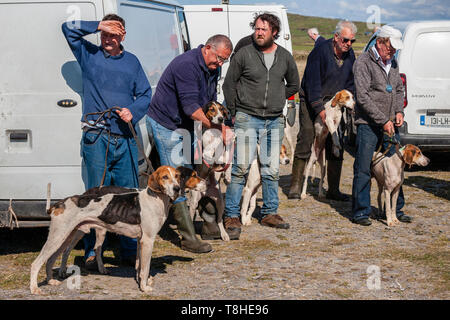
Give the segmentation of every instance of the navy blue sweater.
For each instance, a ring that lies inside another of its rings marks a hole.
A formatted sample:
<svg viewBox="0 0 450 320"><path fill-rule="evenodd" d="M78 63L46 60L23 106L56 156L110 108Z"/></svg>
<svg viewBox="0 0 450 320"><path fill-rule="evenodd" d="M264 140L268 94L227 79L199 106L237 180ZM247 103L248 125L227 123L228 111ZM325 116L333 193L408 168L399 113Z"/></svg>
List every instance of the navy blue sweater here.
<svg viewBox="0 0 450 320"><path fill-rule="evenodd" d="M197 48L186 52L176 57L165 69L158 83L147 114L159 124L171 130L182 128L193 130L193 121L190 117L195 111L202 107L206 103L217 99L216 89L220 69L210 71L207 67L201 52L202 44Z"/></svg>
<svg viewBox="0 0 450 320"><path fill-rule="evenodd" d="M128 108L133 115L132 124L135 125L145 114L151 101L151 87L140 63L136 56L126 51L116 56L111 56L103 52L102 48L85 40L83 36L97 32L99 21L76 21L80 28L74 28L71 22L62 24L62 30L74 55L81 67L83 84L83 120L86 113L101 112L115 106ZM112 133L127 136L131 136L128 124L121 120L119 116L115 113L107 125ZM97 120L98 116L89 116L88 120Z"/></svg>
<svg viewBox="0 0 450 320"><path fill-rule="evenodd" d="M308 108L312 109L314 116L317 116L324 108L325 103L329 100L339 91L346 89L354 93L354 78L352 69L355 58L353 48L345 55L343 65L339 67L335 60L332 38L317 44L308 56L306 66L301 86L304 92Z"/></svg>

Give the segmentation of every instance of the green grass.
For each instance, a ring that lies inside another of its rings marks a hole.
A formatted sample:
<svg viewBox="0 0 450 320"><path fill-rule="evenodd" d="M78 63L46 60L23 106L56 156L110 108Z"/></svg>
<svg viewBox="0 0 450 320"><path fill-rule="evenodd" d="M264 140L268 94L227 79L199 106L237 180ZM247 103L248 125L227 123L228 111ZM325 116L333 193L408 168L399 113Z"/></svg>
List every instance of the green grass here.
<svg viewBox="0 0 450 320"><path fill-rule="evenodd" d="M331 38L333 36L336 25L340 19L333 19L316 17L306 16L295 14L288 14L289 25L292 39L293 50L300 51L310 51L313 49L314 43L307 34L307 29L314 27L318 28L320 34L327 39ZM367 29L366 22L361 22L353 21L357 27L358 30L356 36L357 41L353 45L354 51L360 51L362 50L372 34L372 30ZM371 32L367 36L365 32Z"/></svg>

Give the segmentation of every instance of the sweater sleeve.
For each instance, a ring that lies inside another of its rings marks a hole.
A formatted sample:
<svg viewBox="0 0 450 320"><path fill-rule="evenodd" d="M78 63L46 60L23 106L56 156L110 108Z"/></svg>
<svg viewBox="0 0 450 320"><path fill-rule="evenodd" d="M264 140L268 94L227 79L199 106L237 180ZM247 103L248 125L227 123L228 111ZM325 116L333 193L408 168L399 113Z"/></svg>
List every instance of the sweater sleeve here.
<svg viewBox="0 0 450 320"><path fill-rule="evenodd" d="M133 115L132 124L134 125L140 120L141 120L146 113L148 109L151 100L152 92L151 87L141 65L138 61L138 70L135 82L134 83L134 93L135 99L133 103L127 107Z"/></svg>
<svg viewBox="0 0 450 320"><path fill-rule="evenodd" d="M316 117L324 108L324 104L322 95L321 74L321 57L320 50L317 50L322 46L318 46L312 50L308 57L304 75L304 89L308 104L312 107Z"/></svg>
<svg viewBox="0 0 450 320"><path fill-rule="evenodd" d="M299 76L297 66L293 57L290 53L288 56L288 69L285 77L286 83L286 99L287 99L296 94L299 90L300 85L299 82Z"/></svg>
<svg viewBox="0 0 450 320"><path fill-rule="evenodd" d="M62 31L75 57L81 66L87 51L94 50L98 50L97 46L82 38L89 34L96 33L98 30L99 21L70 21L62 24Z"/></svg>
<svg viewBox="0 0 450 320"><path fill-rule="evenodd" d="M241 67L241 62L240 62L243 57L242 50L235 54L235 56L231 62L224 81L223 87L223 91L226 103L227 108L232 116L235 116L236 112L236 100L237 94L236 90L237 88L237 84L241 75L242 70Z"/></svg>
<svg viewBox="0 0 450 320"><path fill-rule="evenodd" d="M395 90L394 107L395 113L400 113L404 114L403 106L404 104L404 86L399 73L397 71L396 73L396 78L395 76L396 81Z"/></svg>
<svg viewBox="0 0 450 320"><path fill-rule="evenodd" d="M353 67L354 78L356 94L356 98L358 107L362 109L366 116L370 119L376 124L382 126L389 121L389 115L384 113L378 109L376 105L372 100L369 93L371 85L371 74L367 64L361 59L357 59Z"/></svg>
<svg viewBox="0 0 450 320"><path fill-rule="evenodd" d="M187 64L182 67L175 65L170 67L175 68L179 68L178 72L173 72L175 85L177 89L178 97L184 114L189 117L197 110L201 107L200 102L200 77L202 76L196 68L192 64Z"/></svg>

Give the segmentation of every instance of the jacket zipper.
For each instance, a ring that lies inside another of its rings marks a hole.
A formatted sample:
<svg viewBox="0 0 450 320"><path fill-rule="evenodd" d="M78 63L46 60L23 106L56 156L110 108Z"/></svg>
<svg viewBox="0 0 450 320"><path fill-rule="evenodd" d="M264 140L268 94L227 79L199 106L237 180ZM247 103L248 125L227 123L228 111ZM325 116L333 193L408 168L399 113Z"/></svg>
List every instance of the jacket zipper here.
<svg viewBox="0 0 450 320"><path fill-rule="evenodd" d="M264 62L263 63L263 64L266 68L267 72L267 76L266 83L264 99L264 104L263 116L264 116L267 109L267 98L269 85L270 77L270 69L268 69ZM271 69L276 62L277 58L277 53L275 52L274 60L271 67ZM264 53L263 55L263 61L264 61Z"/></svg>

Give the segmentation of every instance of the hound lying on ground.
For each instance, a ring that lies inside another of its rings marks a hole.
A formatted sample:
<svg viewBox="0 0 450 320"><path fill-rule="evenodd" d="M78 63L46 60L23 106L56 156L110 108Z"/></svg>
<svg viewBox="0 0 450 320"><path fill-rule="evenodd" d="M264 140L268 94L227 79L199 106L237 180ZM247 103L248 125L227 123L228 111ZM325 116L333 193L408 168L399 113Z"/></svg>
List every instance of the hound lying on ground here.
<svg viewBox="0 0 450 320"><path fill-rule="evenodd" d="M331 134L333 145L333 153L335 156L339 156L339 150L343 148L340 144L337 129L342 118L342 108L344 107L353 110L355 102L352 93L346 90L342 90L335 95L332 99L325 104L326 123L324 124L320 116L317 116L314 123L315 137L311 149L311 155L305 168L303 186L301 195L301 199L306 198L306 190L311 168L316 161L319 163L321 170L321 176L319 186L319 197L323 198L323 182L325 175L326 164L325 151L325 144L328 133Z"/></svg>
<svg viewBox="0 0 450 320"><path fill-rule="evenodd" d="M251 225L251 221L252 215L256 207L256 199L258 190L261 185L261 176L260 165L256 156L250 167L247 179L246 184L243 190L241 206L241 223L246 226ZM287 154L287 150L285 145L283 144L280 150L280 154L279 158L280 164L289 164L290 160Z"/></svg>
<svg viewBox="0 0 450 320"><path fill-rule="evenodd" d="M151 279L148 280L153 244L157 234L167 218L170 201L177 198L183 184L180 171L168 166L162 166L149 176L147 188L140 191L117 187L96 188L88 190L85 194L72 196L57 203L48 210L51 220L48 238L39 255L31 265L30 284L30 290L32 294L42 294L37 283L38 272L43 264L47 261L46 267L47 281L50 285L56 285L60 282L52 278L52 267L58 256L66 249L61 272L64 273L68 254L84 233L89 233L91 228L96 228L97 239L95 246L100 272L106 273L101 260L101 247L106 231L113 232L133 238L138 238L138 245L136 267L136 279L142 291L147 292L151 291ZM187 177L185 185L188 188L197 188L201 190L205 188L205 182L194 174Z"/></svg>
<svg viewBox="0 0 450 320"><path fill-rule="evenodd" d="M430 160L422 154L419 148L411 144L407 144L390 157L386 157L379 153L375 152L373 158L376 159L372 164L371 171L377 182L378 186L378 203L379 213L383 212L383 201L382 196L384 193L384 198L386 213L387 223L389 227L393 226L399 223L399 221L396 216L396 205L401 185L403 184L404 176L404 170L405 164L414 165L425 166L429 164Z"/></svg>

